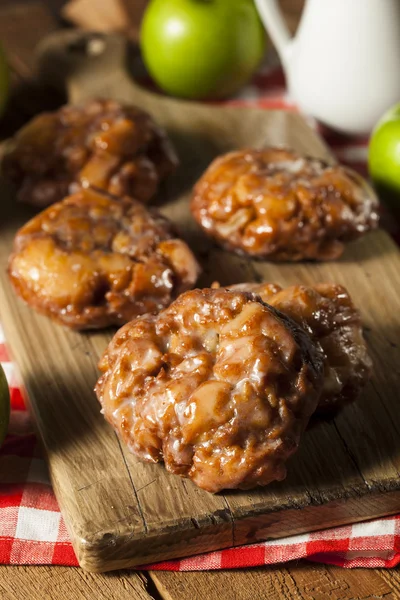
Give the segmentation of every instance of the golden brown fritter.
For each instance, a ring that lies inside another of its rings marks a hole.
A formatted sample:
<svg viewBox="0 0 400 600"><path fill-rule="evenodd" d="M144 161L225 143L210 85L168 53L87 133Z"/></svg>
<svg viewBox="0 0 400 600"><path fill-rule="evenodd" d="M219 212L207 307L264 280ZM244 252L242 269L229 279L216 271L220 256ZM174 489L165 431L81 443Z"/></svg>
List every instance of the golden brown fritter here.
<svg viewBox="0 0 400 600"><path fill-rule="evenodd" d="M228 488L250 488L283 479L286 474L285 461L296 451L302 433L317 405L322 383L322 356L307 334L290 319L264 303L254 294L212 289L203 289L184 293L159 315L138 317L118 331L105 353L99 366L103 374L96 385L96 392L105 416L133 453L150 462L164 461L168 471L190 478L198 486L213 493Z"/></svg>
<svg viewBox="0 0 400 600"><path fill-rule="evenodd" d="M156 211L149 211L141 204L128 198L116 199L92 190L82 190L60 202L54 204L28 222L16 235L13 253L9 262L9 274L15 290L33 308L63 324L77 329L96 328L123 324L138 315L148 312L156 312L166 306L180 293L194 286L199 272L199 266L185 242L177 238L170 223Z"/></svg>
<svg viewBox="0 0 400 600"><path fill-rule="evenodd" d="M260 259L297 261L305 259L328 260L339 258L344 249L344 243L355 239L378 226L378 201L373 191L358 174L344 167L327 165L320 160L304 157L288 150L271 148L263 150L245 150L228 153L214 160L195 186L191 204L191 209L195 219L206 232L228 250Z"/></svg>
<svg viewBox="0 0 400 600"><path fill-rule="evenodd" d="M358 397L368 381L372 370L372 362L363 336L361 318L346 289L342 286L330 283L320 284L310 287L302 285L291 286L283 289L276 284L256 284L246 283L227 287L231 290L256 293L267 303L279 310L303 327L324 355L324 382L317 413L333 413Z"/></svg>
<svg viewBox="0 0 400 600"><path fill-rule="evenodd" d="M156 194L161 180L176 168L177 157L164 132L158 127L147 113L133 106L123 105L113 100L92 100L80 106L67 105L52 113L44 113L36 117L20 130L8 146L2 165L2 173L16 185L18 200L43 208L62 199L79 188L93 186L107 191L117 196L127 195L146 203Z"/></svg>

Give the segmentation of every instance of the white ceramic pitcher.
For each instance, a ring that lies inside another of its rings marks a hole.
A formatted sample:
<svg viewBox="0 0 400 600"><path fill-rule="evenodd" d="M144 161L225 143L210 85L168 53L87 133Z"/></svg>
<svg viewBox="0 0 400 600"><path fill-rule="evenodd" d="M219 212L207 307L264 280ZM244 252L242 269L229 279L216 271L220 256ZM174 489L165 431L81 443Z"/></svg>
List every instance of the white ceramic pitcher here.
<svg viewBox="0 0 400 600"><path fill-rule="evenodd" d="M277 0L255 0L261 17L280 56L286 75L290 95L304 111L337 130L352 134L367 134L385 110L400 100L400 0L307 0L295 38L291 38L279 8Z"/></svg>

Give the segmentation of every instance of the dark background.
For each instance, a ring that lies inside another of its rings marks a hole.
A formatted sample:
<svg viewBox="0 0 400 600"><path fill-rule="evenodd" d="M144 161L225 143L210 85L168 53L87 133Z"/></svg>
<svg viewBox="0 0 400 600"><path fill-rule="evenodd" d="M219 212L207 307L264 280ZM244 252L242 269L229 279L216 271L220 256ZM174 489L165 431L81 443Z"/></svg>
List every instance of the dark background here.
<svg viewBox="0 0 400 600"><path fill-rule="evenodd" d="M289 26L293 31L297 23L298 17L305 0L280 0L280 4L285 12ZM116 3L119 3L129 8L129 12L132 18L135 22L136 26L140 23L141 17L144 9L149 0L115 0ZM42 0L42 4L46 5L58 20L60 17L60 12L63 6L67 3L66 0ZM0 0L0 7L13 6L19 3L34 3L38 0ZM96 0L101 4L102 0Z"/></svg>

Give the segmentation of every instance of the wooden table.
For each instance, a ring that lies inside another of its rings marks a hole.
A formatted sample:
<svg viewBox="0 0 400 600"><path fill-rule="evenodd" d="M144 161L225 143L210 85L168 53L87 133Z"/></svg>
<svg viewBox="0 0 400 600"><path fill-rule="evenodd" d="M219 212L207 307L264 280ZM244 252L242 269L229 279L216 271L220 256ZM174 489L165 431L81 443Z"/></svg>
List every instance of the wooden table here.
<svg viewBox="0 0 400 600"><path fill-rule="evenodd" d="M5 600L56 600L73 598L77 600L88 598L122 600L147 600L153 599L178 600L254 600L271 598L315 600L335 599L346 600L365 600L375 598L395 599L400 597L400 570L360 569L348 570L300 561L283 566L231 571L188 573L127 571L102 575L88 574L77 568L57 567L0 567L0 599ZM33 49L40 38L59 26L55 18L56 9L63 3L59 0L40 1L0 0L0 40L4 43L12 68L13 92L7 113L0 124L0 138L6 137L38 111L56 106L63 100L52 92L40 90L31 80L34 68ZM294 27L303 0L284 0L284 6Z"/></svg>

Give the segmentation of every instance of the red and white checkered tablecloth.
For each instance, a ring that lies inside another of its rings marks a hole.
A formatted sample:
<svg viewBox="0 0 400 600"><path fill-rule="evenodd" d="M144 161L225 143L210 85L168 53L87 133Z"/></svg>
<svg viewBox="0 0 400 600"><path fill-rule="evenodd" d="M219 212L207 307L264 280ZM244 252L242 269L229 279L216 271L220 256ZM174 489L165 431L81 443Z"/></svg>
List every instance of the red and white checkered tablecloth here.
<svg viewBox="0 0 400 600"><path fill-rule="evenodd" d="M11 362L0 326L0 359L10 385L12 409L10 431L0 452L0 564L45 564L74 566L78 564L62 517L48 478L47 469L31 427L18 380L17 367ZM252 545L222 550L184 559L150 565L152 569L185 571L198 570L209 570L267 565L302 558L347 567L393 567L400 563L400 514L396 516ZM232 104L243 104L267 108L281 108L297 110L285 94L283 74L279 68L272 66L264 69ZM347 139L319 128L340 161L349 164L366 175L367 139ZM389 220L392 234L396 236L399 232L393 230L393 220Z"/></svg>

